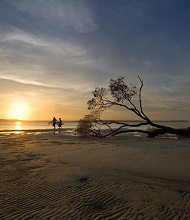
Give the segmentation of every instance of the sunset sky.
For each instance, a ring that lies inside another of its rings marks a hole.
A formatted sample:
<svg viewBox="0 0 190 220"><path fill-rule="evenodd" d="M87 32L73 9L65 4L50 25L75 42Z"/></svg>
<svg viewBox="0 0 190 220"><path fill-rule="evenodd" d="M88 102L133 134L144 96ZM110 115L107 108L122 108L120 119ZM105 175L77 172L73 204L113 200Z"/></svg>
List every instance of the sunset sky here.
<svg viewBox="0 0 190 220"><path fill-rule="evenodd" d="M151 119L172 120L185 119L190 121L190 0L184 0L63 0L0 0L0 114L0 118L8 119L13 118L36 120L51 120L53 116L61 117L65 120L78 120L88 112L86 103L92 96L91 92L98 86L106 87L110 79L124 76L135 85L139 86L138 74L144 79L143 96L143 104L144 110ZM102 116L108 119L137 119L119 108L114 108Z"/></svg>

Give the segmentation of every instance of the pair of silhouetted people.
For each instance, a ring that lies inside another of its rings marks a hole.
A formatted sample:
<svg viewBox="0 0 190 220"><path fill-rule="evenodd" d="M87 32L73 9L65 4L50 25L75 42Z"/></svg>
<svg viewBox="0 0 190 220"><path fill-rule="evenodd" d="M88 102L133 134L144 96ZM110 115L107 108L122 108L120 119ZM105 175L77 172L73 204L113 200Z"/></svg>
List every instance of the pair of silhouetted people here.
<svg viewBox="0 0 190 220"><path fill-rule="evenodd" d="M62 123L63 125L62 120L63 119L59 118L59 122L54 116L52 120L50 123L52 123L52 124L55 130L56 123L57 124L59 129L63 128L62 127Z"/></svg>

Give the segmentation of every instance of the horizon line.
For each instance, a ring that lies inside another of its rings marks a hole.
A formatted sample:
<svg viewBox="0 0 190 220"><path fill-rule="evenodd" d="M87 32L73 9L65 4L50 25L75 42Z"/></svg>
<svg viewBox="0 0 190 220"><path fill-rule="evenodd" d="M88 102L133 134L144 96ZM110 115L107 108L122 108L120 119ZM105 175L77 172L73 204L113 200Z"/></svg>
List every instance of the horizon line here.
<svg viewBox="0 0 190 220"><path fill-rule="evenodd" d="M14 121L23 122L21 121L25 122L23 121L30 122L49 122L49 118L48 120L42 120L32 119L34 120L25 119L21 120L23 119L2 119L4 118L0 119L0 121ZM184 119L177 119L179 120L173 119L169 120L165 120L159 119L161 120L156 119L158 120L152 120L150 121L159 122L186 122L190 121L190 120ZM130 120L122 119L124 120L120 119L119 120L117 119L107 119L103 121L117 121L118 123L118 121L122 122L120 121L136 122L142 121L144 120ZM77 120L64 120L62 121L69 122L77 122L81 120L81 119Z"/></svg>

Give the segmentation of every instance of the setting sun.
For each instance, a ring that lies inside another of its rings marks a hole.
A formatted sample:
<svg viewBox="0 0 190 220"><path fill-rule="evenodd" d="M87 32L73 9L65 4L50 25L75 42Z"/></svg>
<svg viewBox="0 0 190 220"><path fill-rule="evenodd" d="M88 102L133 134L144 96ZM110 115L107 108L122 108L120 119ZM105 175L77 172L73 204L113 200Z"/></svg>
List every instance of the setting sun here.
<svg viewBox="0 0 190 220"><path fill-rule="evenodd" d="M29 119L30 108L27 104L23 103L13 103L10 108L10 116L8 116L12 119L25 120Z"/></svg>

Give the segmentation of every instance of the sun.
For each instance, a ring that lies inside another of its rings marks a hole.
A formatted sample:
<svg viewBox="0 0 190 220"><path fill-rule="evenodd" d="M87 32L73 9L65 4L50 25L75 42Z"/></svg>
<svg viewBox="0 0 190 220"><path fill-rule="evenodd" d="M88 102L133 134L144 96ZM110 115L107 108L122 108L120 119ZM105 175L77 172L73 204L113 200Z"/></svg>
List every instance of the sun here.
<svg viewBox="0 0 190 220"><path fill-rule="evenodd" d="M27 120L29 116L30 111L30 107L27 104L23 103L13 103L12 105L11 103L10 112L10 116L8 116L12 119L23 120Z"/></svg>

